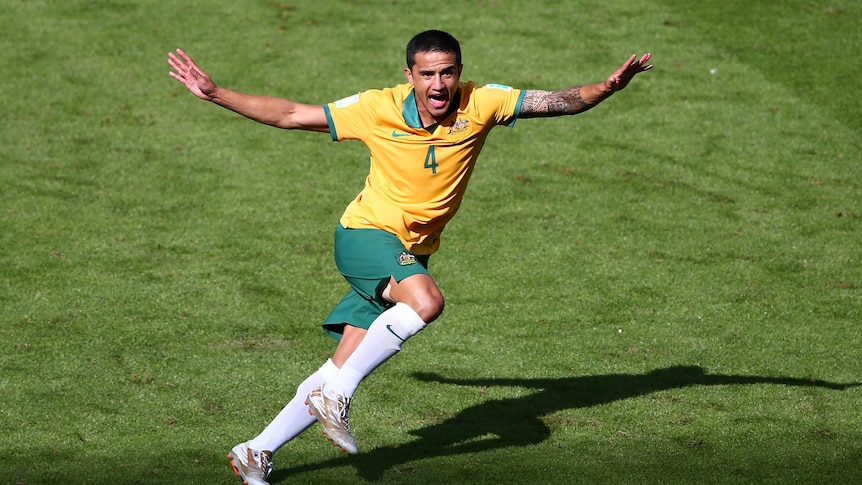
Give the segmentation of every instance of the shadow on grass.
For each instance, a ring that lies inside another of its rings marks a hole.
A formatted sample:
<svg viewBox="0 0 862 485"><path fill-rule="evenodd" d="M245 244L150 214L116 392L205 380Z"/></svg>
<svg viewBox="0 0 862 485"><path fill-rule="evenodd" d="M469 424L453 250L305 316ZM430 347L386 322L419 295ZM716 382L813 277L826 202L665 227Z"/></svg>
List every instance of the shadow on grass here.
<svg viewBox="0 0 862 485"><path fill-rule="evenodd" d="M769 384L842 390L862 385L862 383L845 384L798 378L725 375L709 375L699 366L676 366L641 374L617 374L550 379L450 379L431 373L418 373L413 376L422 381L467 386L486 387L501 386L541 390L529 395L516 398L492 400L464 409L448 420L409 432L420 439L410 443L377 448L370 451L274 472L270 481L279 482L293 475L326 468L348 465L355 467L359 476L367 480L379 480L387 470L419 459L478 452L500 448L538 444L549 438L551 431L541 418L548 414L567 409L584 408L648 394L659 391L701 385L740 385Z"/></svg>

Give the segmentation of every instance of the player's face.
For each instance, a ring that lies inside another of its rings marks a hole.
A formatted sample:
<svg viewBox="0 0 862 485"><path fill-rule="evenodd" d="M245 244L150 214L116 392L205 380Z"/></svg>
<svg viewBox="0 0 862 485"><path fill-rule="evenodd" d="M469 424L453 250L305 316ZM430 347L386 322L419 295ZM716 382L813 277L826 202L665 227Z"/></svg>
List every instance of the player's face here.
<svg viewBox="0 0 862 485"><path fill-rule="evenodd" d="M452 53L432 52L417 52L414 57L415 63L411 69L405 69L405 74L409 83L414 86L414 93L420 118L426 127L436 123L442 122L449 113L452 101L456 95L463 66L456 63L456 55Z"/></svg>

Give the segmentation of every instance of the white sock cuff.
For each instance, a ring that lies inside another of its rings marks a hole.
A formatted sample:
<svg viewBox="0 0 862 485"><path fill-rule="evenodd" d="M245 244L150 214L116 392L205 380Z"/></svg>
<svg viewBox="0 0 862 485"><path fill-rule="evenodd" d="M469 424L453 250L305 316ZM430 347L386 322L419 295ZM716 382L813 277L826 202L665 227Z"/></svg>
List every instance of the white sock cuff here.
<svg viewBox="0 0 862 485"><path fill-rule="evenodd" d="M424 329L427 324L407 303L400 302L386 311L395 312L400 320L404 324L404 328L410 332L410 336L412 336Z"/></svg>
<svg viewBox="0 0 862 485"><path fill-rule="evenodd" d="M339 369L330 358L323 364L319 370L324 380L327 381L331 380L339 370Z"/></svg>

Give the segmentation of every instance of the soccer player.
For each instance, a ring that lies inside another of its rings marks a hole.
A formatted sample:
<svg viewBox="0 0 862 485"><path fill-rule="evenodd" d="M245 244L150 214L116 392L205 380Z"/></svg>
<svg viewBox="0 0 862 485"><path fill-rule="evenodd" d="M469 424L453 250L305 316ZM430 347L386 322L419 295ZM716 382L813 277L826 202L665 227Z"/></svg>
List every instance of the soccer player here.
<svg viewBox="0 0 862 485"><path fill-rule="evenodd" d="M602 82L574 86L559 91L523 90L496 84L479 85L460 81L463 69L459 42L445 31L429 30L413 36L406 47L406 83L383 89L368 90L325 105L305 104L286 99L246 94L219 86L181 49L169 54L170 75L201 99L212 102L258 122L284 129L329 133L333 141L360 140L370 150L371 164L364 188L347 207L335 230L335 263L352 288L323 322L324 329L339 341L332 357L298 386L295 396L257 437L235 446L228 455L236 472L250 485L264 485L271 471L271 455L318 420L329 440L350 454L358 451L349 426L349 405L359 382L400 350L403 343L437 318L444 309L443 295L428 270L429 257L439 248L441 234L459 207L478 156L492 127L513 125L517 119L569 115L585 112L624 87L638 74L651 69L650 55L632 56Z"/></svg>

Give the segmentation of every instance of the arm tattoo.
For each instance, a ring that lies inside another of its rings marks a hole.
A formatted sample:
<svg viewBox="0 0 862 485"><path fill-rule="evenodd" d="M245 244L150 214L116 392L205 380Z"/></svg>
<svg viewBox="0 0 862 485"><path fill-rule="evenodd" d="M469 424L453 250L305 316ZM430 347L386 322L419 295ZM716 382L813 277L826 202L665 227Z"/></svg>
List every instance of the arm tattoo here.
<svg viewBox="0 0 862 485"><path fill-rule="evenodd" d="M581 97L581 86L575 86L564 90L553 91L527 90L523 100L519 118L545 117L576 114L588 110L594 105L588 103Z"/></svg>

